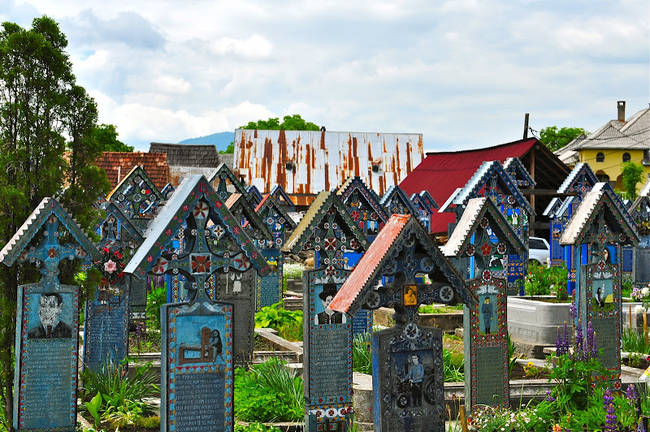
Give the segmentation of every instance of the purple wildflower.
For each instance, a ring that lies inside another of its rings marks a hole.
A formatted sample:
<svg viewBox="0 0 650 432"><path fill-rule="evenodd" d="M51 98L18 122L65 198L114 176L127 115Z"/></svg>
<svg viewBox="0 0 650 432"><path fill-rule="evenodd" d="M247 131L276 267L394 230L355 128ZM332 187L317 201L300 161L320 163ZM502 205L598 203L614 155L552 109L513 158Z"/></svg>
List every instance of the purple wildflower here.
<svg viewBox="0 0 650 432"><path fill-rule="evenodd" d="M549 402L551 402L555 401L555 399L552 395L550 390L546 392L546 395L545 400Z"/></svg>
<svg viewBox="0 0 650 432"><path fill-rule="evenodd" d="M577 316L577 310L575 305L576 304L572 302L570 305L570 313L573 321L574 320L575 320Z"/></svg>
<svg viewBox="0 0 650 432"><path fill-rule="evenodd" d="M643 423L643 419L639 419L638 425L636 431L637 432L646 432L646 430Z"/></svg>
<svg viewBox="0 0 650 432"><path fill-rule="evenodd" d="M595 335L596 335L592 325L591 321L589 321L587 327L587 342L584 348L585 350L585 358L598 358L598 353Z"/></svg>
<svg viewBox="0 0 650 432"><path fill-rule="evenodd" d="M583 351L584 339L581 327L581 326L580 322L576 328L575 348L575 352L574 350L576 356L581 356Z"/></svg>
<svg viewBox="0 0 650 432"><path fill-rule="evenodd" d="M626 391L626 398L631 401L635 401L639 398L636 388L633 384L629 384Z"/></svg>
<svg viewBox="0 0 650 432"><path fill-rule="evenodd" d="M615 408L613 403L610 403L607 408L607 413L605 427L605 431L609 431L614 432L618 430L617 427L617 417L615 413Z"/></svg>
<svg viewBox="0 0 650 432"><path fill-rule="evenodd" d="M614 399L614 398L610 390L611 389L606 389L603 396L603 405L606 410L609 406L609 405L613 403Z"/></svg>
<svg viewBox="0 0 650 432"><path fill-rule="evenodd" d="M558 326L557 331L557 335L555 344L556 348L556 355L559 356L563 355L567 352L565 349L563 336L562 336L560 328Z"/></svg>

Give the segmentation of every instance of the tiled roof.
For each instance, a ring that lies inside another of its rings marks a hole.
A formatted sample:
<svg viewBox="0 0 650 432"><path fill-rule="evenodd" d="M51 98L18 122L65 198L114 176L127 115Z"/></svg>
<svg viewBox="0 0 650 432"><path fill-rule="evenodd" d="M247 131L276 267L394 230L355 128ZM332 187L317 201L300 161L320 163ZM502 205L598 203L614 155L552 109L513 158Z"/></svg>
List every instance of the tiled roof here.
<svg viewBox="0 0 650 432"><path fill-rule="evenodd" d="M167 163L171 166L198 167L211 167L216 168L221 162L215 145L211 144L200 145L198 144L178 144L150 143L149 153L165 153L167 156Z"/></svg>
<svg viewBox="0 0 650 432"><path fill-rule="evenodd" d="M136 166L142 166L156 186L160 191L170 180L169 167L168 167L166 155L162 153L124 152L104 152L97 161L97 166L104 169L112 189Z"/></svg>

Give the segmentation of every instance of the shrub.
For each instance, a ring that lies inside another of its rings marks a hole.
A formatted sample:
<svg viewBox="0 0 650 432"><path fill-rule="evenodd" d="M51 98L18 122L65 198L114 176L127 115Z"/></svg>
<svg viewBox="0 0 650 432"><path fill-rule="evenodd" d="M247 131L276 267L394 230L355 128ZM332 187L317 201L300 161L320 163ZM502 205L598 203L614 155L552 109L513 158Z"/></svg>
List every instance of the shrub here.
<svg viewBox="0 0 650 432"><path fill-rule="evenodd" d="M524 290L526 294L530 296L548 295L554 292L559 301L568 299L567 285L568 271L565 266L548 268L535 263L531 263L528 268L528 273L524 281Z"/></svg>
<svg viewBox="0 0 650 432"><path fill-rule="evenodd" d="M353 361L353 371L368 374L372 374L372 364L371 333L362 333L354 336L352 349Z"/></svg>
<svg viewBox="0 0 650 432"><path fill-rule="evenodd" d="M240 424L236 424L234 428L234 432L280 432L281 430L277 428L271 426L267 426L261 423L255 422L245 426Z"/></svg>
<svg viewBox="0 0 650 432"><path fill-rule="evenodd" d="M152 290L147 295L146 313L147 319L147 327L153 329L159 330L161 327L161 320L160 316L161 310L161 306L167 302L167 290L164 285L159 287L152 287Z"/></svg>
<svg viewBox="0 0 650 432"><path fill-rule="evenodd" d="M283 292L286 292L287 288L287 279L301 279L305 267L301 264L283 264Z"/></svg>
<svg viewBox="0 0 650 432"><path fill-rule="evenodd" d="M302 323L303 311L291 311L287 310L282 307L282 301L269 306L264 307L255 314L255 326L259 328L272 328L279 331L281 327L289 324Z"/></svg>
<svg viewBox="0 0 650 432"><path fill-rule="evenodd" d="M271 359L264 363L252 366L249 371L239 368L235 372L235 416L242 421L262 422L293 421L302 421L304 414L304 390L302 378L286 367L286 363L276 359Z"/></svg>
<svg viewBox="0 0 650 432"><path fill-rule="evenodd" d="M650 344L646 344L644 336L641 329L627 328L623 330L622 341L622 351L650 354Z"/></svg>

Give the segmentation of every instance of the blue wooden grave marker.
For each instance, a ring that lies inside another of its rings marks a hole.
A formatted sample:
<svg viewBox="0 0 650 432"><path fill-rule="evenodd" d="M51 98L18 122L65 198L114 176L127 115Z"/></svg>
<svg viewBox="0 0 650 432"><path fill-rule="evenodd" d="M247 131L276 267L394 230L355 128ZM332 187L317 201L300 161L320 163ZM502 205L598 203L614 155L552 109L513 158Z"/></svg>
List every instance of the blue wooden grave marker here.
<svg viewBox="0 0 650 432"><path fill-rule="evenodd" d="M314 432L335 430L344 432L349 429L352 413L352 326L349 316L331 310L329 305L350 272L345 269L344 252L361 252L368 247L368 241L349 216L346 208L335 193L324 191L318 195L283 248L282 252L296 255L304 251L316 251L320 256L313 269L303 273L304 305L304 334L303 338L305 398L305 431Z"/></svg>
<svg viewBox="0 0 650 432"><path fill-rule="evenodd" d="M101 240L99 247L101 259L98 264L106 275L98 288L94 299L86 300L85 313L83 350L83 366L96 371L107 362L120 363L128 353L129 295L129 278L120 275L123 268L123 263L128 261L133 252L142 242L143 238L139 230L115 203L109 201L101 205L106 214L104 219L99 225ZM106 268L113 271L107 272Z"/></svg>
<svg viewBox="0 0 650 432"><path fill-rule="evenodd" d="M198 289L205 289L213 300L232 304L235 312L233 319L233 356L236 364L244 364L251 361L254 337L255 273L264 276L271 270L261 253L218 195L202 175L194 175L184 179L150 227L147 237L125 269L125 273L144 279L150 272L157 276L167 275L183 275L185 279L184 290L173 292L172 303L190 301Z"/></svg>
<svg viewBox="0 0 650 432"><path fill-rule="evenodd" d="M23 263L29 262L40 268L42 276L40 282L18 286L18 297L15 356L14 395L14 416L12 420L13 427L20 431L76 431L77 389L78 315L79 287L61 284L59 280L59 263L64 260L98 258L98 252L94 245L54 198L44 198L9 242L0 252L0 262L8 266L14 265L17 261ZM59 239L67 230L75 243L60 244Z"/></svg>
<svg viewBox="0 0 650 432"><path fill-rule="evenodd" d="M414 215L392 215L384 227L345 282L330 305L331 309L340 313L355 314L360 308L373 309L383 306L394 307L396 327L373 333L372 340L374 404L374 430L379 432L412 431L423 431L443 432L445 411L442 358L442 330L418 325L418 309L421 303L435 303L454 304L459 301L469 305L476 303L475 297L466 288L462 279ZM425 281L422 275L427 275L432 282ZM385 285L381 285L382 280L391 280Z"/></svg>

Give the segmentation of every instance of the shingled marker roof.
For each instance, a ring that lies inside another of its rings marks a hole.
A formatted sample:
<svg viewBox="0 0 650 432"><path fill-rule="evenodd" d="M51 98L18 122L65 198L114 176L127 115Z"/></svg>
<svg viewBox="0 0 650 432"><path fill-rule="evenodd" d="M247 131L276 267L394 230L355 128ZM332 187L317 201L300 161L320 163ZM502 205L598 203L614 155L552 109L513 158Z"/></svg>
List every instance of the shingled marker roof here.
<svg viewBox="0 0 650 432"><path fill-rule="evenodd" d="M163 153L122 152L104 152L97 160L97 166L105 170L108 179L113 190L135 166L139 166L143 167L149 177L160 191L170 180L169 168L167 162L167 156Z"/></svg>
<svg viewBox="0 0 650 432"><path fill-rule="evenodd" d="M609 210L610 214L614 217L620 231L626 236L628 241L633 244L637 244L639 240L635 225L628 222L629 217L624 214L628 210L619 208L620 204L613 196L613 191L607 187L607 183L600 182L595 184L591 190L587 193L567 225L560 239L560 245L574 245L580 243L593 222L593 219L598 212L600 206L604 206ZM613 223L609 219L608 223ZM626 243L621 240L621 244Z"/></svg>
<svg viewBox="0 0 650 432"><path fill-rule="evenodd" d="M443 248L444 255L448 257L455 257L459 255L463 249L469 242L476 229L476 227L483 217L487 215L496 222L496 226L490 225L502 232L496 233L499 240L510 243L517 254L523 255L527 248L521 240L503 214L496 206L491 199L483 197L470 199L467 204L461 217L447 243Z"/></svg>
<svg viewBox="0 0 650 432"><path fill-rule="evenodd" d="M98 249L70 215L65 210L56 199L49 197L45 197L39 204L0 252L0 262L8 266L13 265L23 251L27 248L34 237L46 222L50 215L54 215L62 224L80 246L93 260L98 259L99 255Z"/></svg>
<svg viewBox="0 0 650 432"><path fill-rule="evenodd" d="M475 299L471 293L466 287L461 277L442 253L436 243L429 237L424 228L413 215L392 215L384 227L370 246L334 298L329 307L333 310L354 315L366 301L365 297L374 287L374 281L380 277L383 264L386 259L393 259L388 255L397 240L411 229L418 231L417 239L431 255L437 267L442 271L450 285L465 304L476 303Z"/></svg>

